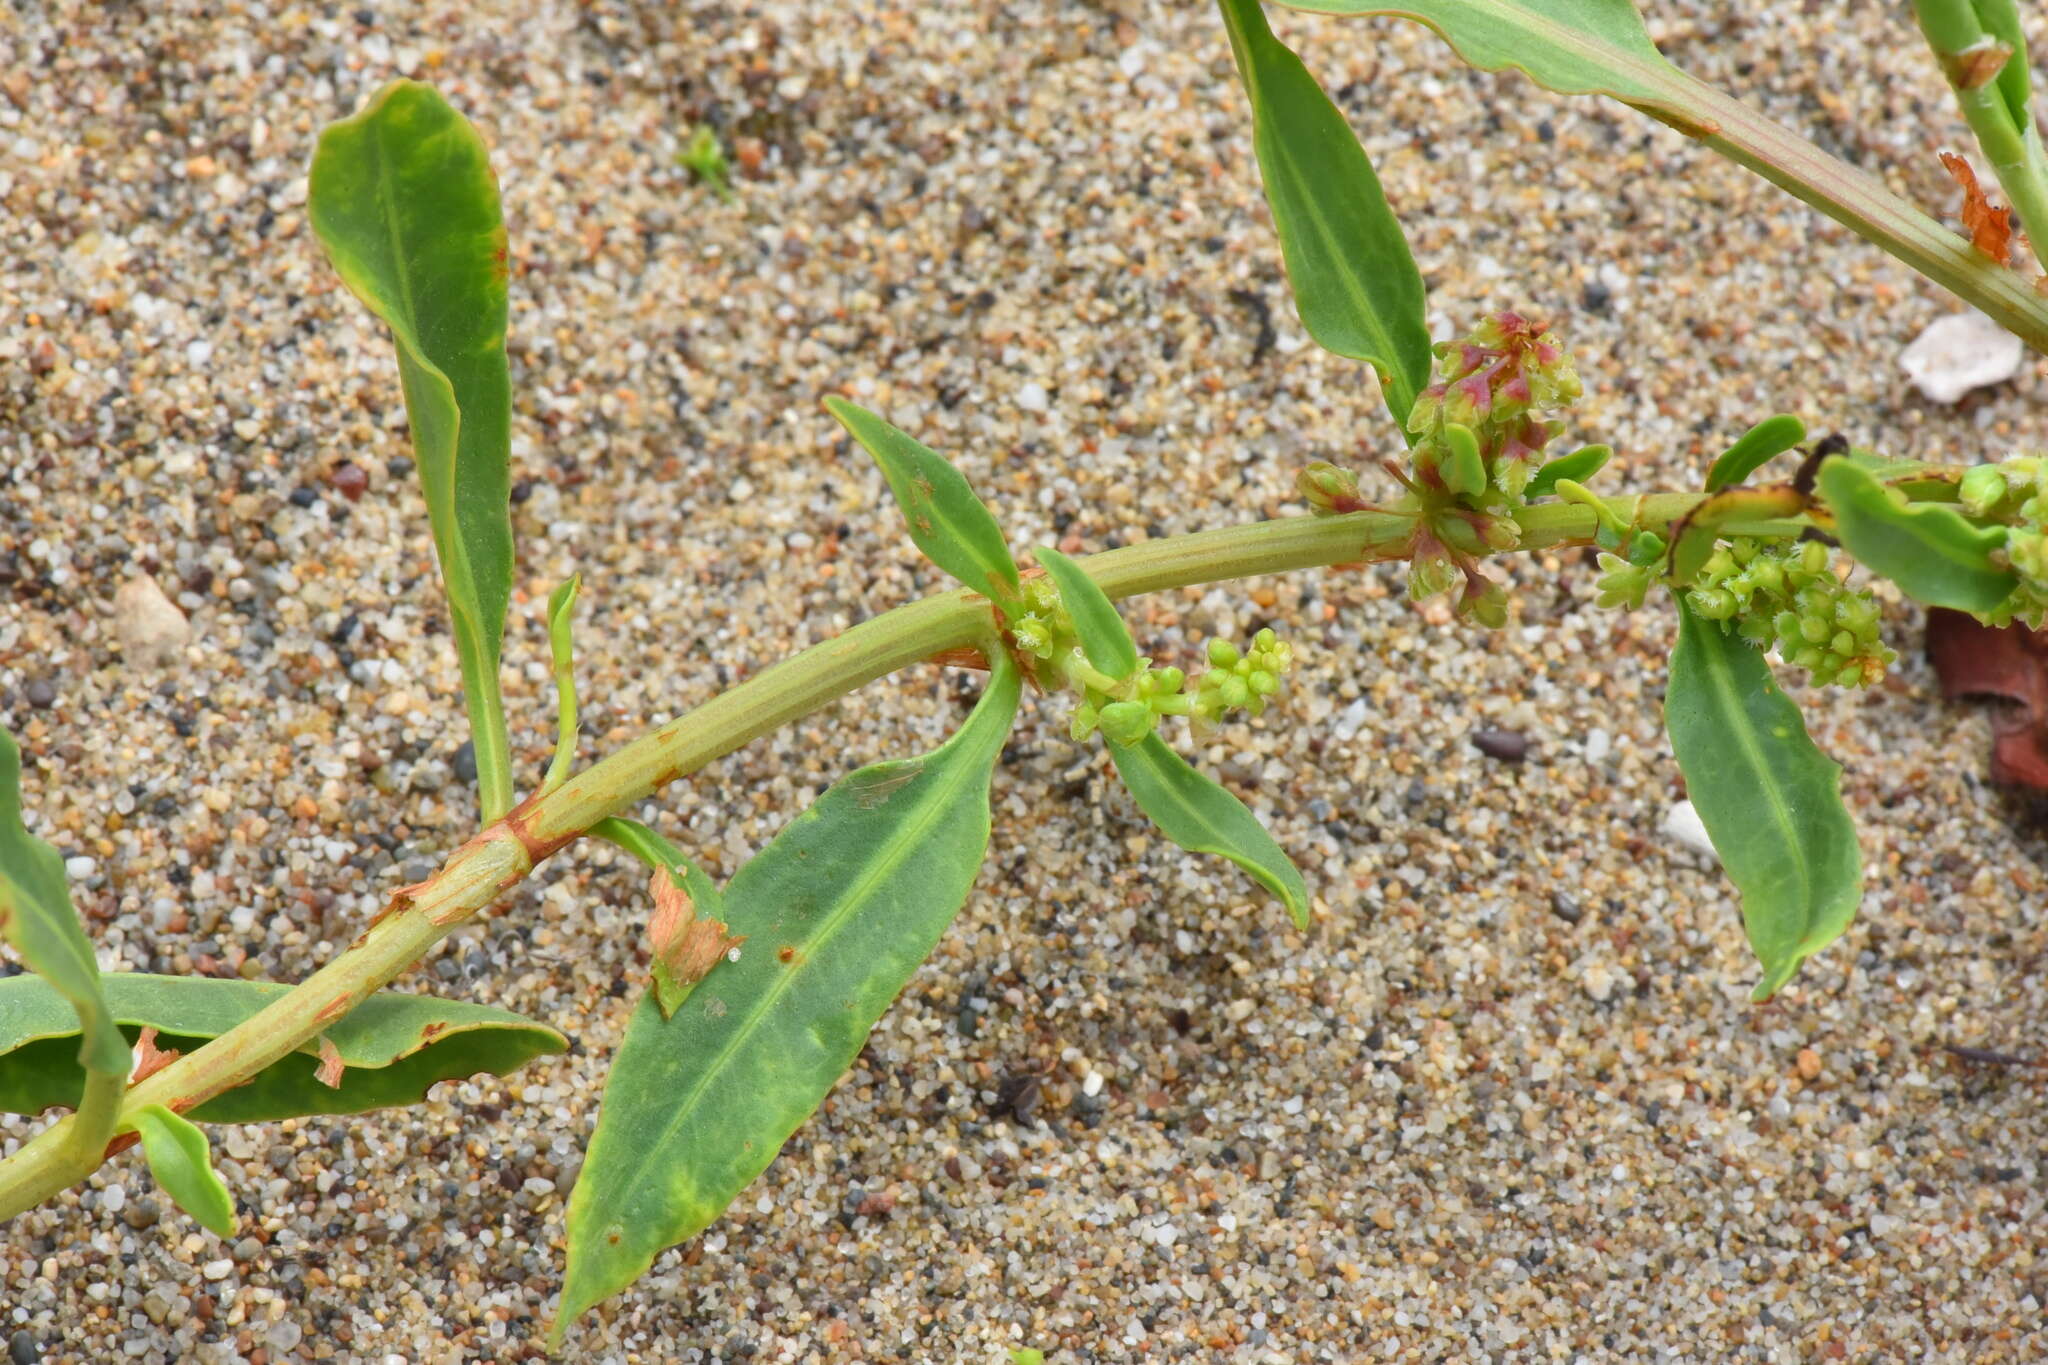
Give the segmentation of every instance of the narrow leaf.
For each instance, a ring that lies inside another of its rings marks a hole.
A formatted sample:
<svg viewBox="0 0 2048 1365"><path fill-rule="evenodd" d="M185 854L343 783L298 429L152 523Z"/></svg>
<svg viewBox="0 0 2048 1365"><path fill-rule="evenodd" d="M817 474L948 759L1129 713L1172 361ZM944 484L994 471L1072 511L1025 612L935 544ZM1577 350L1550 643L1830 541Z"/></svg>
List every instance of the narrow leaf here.
<svg viewBox="0 0 2048 1365"><path fill-rule="evenodd" d="M2005 541L2004 528L1978 528L1949 506L1940 504L1902 504L1870 473L1848 460L1837 458L1824 461L1817 480L1842 545L1863 565L1895 582L1906 594L1928 605L1986 612L2000 605L2017 585L2017 575L1992 560Z"/></svg>
<svg viewBox="0 0 2048 1365"><path fill-rule="evenodd" d="M1056 550L1041 546L1034 553L1057 587L1090 664L1113 679L1125 679L1137 669L1139 656L1130 632L1106 594L1080 566Z"/></svg>
<svg viewBox="0 0 2048 1365"><path fill-rule="evenodd" d="M1765 1000L1788 982L1802 960L1828 945L1846 931L1861 898L1862 866L1855 828L1838 792L1840 768L1811 742L1797 708L1778 688L1760 651L1695 613L1680 597L1680 633L1673 653L1665 705L1666 726L1691 799L1731 880L1740 890L1746 933L1764 972L1753 998Z"/></svg>
<svg viewBox="0 0 2048 1365"><path fill-rule="evenodd" d="M1543 465L1532 478L1524 491L1525 498L1531 500L1554 493L1560 479L1581 483L1593 476L1609 462L1613 454L1612 447L1603 444L1586 446Z"/></svg>
<svg viewBox="0 0 2048 1365"><path fill-rule="evenodd" d="M372 996L324 1033L344 1067L339 1086L330 1089L316 1074L324 1058L318 1043L310 1043L245 1082L191 1110L191 1117L210 1122L260 1121L311 1114L346 1114L418 1102L437 1081L511 1072L537 1056L565 1052L568 1041L557 1031L512 1013L478 1005L386 991ZM283 984L112 972L101 978L123 1075L128 1067L127 1037L150 1031L155 1052L191 1051L248 1019L291 989ZM85 1076L75 1057L79 1026L62 996L39 978L22 976L0 980L0 1111L35 1115L52 1106L76 1104Z"/></svg>
<svg viewBox="0 0 2048 1365"><path fill-rule="evenodd" d="M151 1173L158 1186L182 1209L218 1237L230 1238L237 1228L233 1199L211 1164L208 1140L199 1128L162 1105L148 1105L134 1112L131 1126L138 1132Z"/></svg>
<svg viewBox="0 0 2048 1365"><path fill-rule="evenodd" d="M551 593L546 612L553 674L557 689L558 720L556 749L542 784L542 791L552 791L566 781L573 768L579 724L578 703L574 670L573 614L580 587L580 574L573 574Z"/></svg>
<svg viewBox="0 0 2048 1365"><path fill-rule="evenodd" d="M1751 428L1715 460L1707 476L1705 488L1710 493L1745 482L1754 472L1776 456L1796 447L1807 435L1803 424L1795 415L1779 414L1763 420Z"/></svg>
<svg viewBox="0 0 2048 1365"><path fill-rule="evenodd" d="M496 670L514 568L509 506L510 381L504 343L507 317L507 243L496 184L481 137L429 86L400 80L384 87L358 115L329 126L320 137L310 173L308 217L345 284L391 329L425 497L473 715L497 731L478 735L476 747L487 812L500 799L509 805L510 775L497 769L504 746Z"/></svg>
<svg viewBox="0 0 2048 1365"><path fill-rule="evenodd" d="M1020 698L1020 675L1000 653L986 691L969 720L946 745L920 758L871 765L838 782L732 879L723 900L730 927L748 938L739 961L720 964L667 1020L650 994L643 997L613 1063L595 1133L570 1203L568 1268L554 1339L585 1309L632 1283L661 1251L702 1230L765 1168L855 1058L875 1023L931 950L973 886L989 835L989 780Z"/></svg>
<svg viewBox="0 0 2048 1365"><path fill-rule="evenodd" d="M69 1004L71 1031L80 1034L75 1064L107 1076L127 1076L131 1055L108 1013L99 968L82 923L69 898L63 859L56 849L31 835L23 822L20 795L20 753L11 735L0 729L0 938L12 944L28 967ZM75 1089L68 1103L78 1102Z"/></svg>
<svg viewBox="0 0 2048 1365"><path fill-rule="evenodd" d="M1371 364L1378 370L1387 403L1403 433L1416 396L1429 381L1431 360L1423 284L1408 245L1368 159L1344 117L1296 55L1274 37L1257 0L1219 0L1235 60L1253 112L1255 150L1295 302L1304 328L1326 350Z"/></svg>
<svg viewBox="0 0 2048 1365"><path fill-rule="evenodd" d="M1134 745L1109 744L1108 750L1128 790L1148 817L1176 844L1192 852L1216 854L1236 863L1283 902L1298 927L1306 929L1310 922L1307 888L1298 870L1249 809L1234 795L1188 764L1155 733Z"/></svg>
<svg viewBox="0 0 2048 1365"><path fill-rule="evenodd" d="M877 462L908 522L912 539L929 560L971 589L1004 603L1015 601L1021 578L999 525L965 479L950 462L885 421L850 402L834 397L825 400L830 412Z"/></svg>

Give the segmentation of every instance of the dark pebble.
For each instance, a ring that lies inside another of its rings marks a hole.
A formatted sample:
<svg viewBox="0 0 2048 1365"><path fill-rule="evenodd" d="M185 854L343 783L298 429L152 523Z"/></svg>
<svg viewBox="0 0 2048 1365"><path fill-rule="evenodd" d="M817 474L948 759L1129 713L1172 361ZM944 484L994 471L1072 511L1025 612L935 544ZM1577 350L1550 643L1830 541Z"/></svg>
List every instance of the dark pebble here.
<svg viewBox="0 0 2048 1365"><path fill-rule="evenodd" d="M394 478L403 478L411 474L415 467L414 461L408 457L400 456L389 459L386 463L387 474Z"/></svg>
<svg viewBox="0 0 2048 1365"><path fill-rule="evenodd" d="M13 1365L35 1365L42 1359L42 1349L27 1330L17 1330L12 1335L9 1342L9 1358Z"/></svg>
<svg viewBox="0 0 2048 1365"><path fill-rule="evenodd" d="M153 1199L146 1197L131 1199L123 1209L122 1216L125 1223L132 1229L139 1231L144 1230L155 1225L160 1217L159 1205Z"/></svg>
<svg viewBox="0 0 2048 1365"><path fill-rule="evenodd" d="M1603 284L1597 281L1587 283L1583 290L1581 302L1584 309L1594 313L1604 313L1612 301L1611 291Z"/></svg>
<svg viewBox="0 0 2048 1365"><path fill-rule="evenodd" d="M37 678L27 682L24 688L24 694L29 704L37 709L47 709L54 705L57 699L57 692L53 685L45 679Z"/></svg>
<svg viewBox="0 0 2048 1365"><path fill-rule="evenodd" d="M1552 913L1561 920L1569 924L1576 925L1582 920L1584 911L1579 902L1569 893L1559 891L1553 893L1551 899Z"/></svg>
<svg viewBox="0 0 2048 1365"><path fill-rule="evenodd" d="M328 480L333 488L353 503L359 501L368 487L368 475L362 468L352 462L343 461L329 473Z"/></svg>
<svg viewBox="0 0 2048 1365"><path fill-rule="evenodd" d="M318 494L310 487L302 486L294 489L289 496L289 500L293 505L302 509L311 507L318 499Z"/></svg>
<svg viewBox="0 0 2048 1365"><path fill-rule="evenodd" d="M1506 762L1521 762L1526 756L1530 747L1528 739L1520 732L1508 730L1485 729L1473 732L1471 737L1474 747L1489 757Z"/></svg>
<svg viewBox="0 0 2048 1365"><path fill-rule="evenodd" d="M455 752L451 761L452 771L457 779L466 784L475 782L478 775L473 741L465 741Z"/></svg>

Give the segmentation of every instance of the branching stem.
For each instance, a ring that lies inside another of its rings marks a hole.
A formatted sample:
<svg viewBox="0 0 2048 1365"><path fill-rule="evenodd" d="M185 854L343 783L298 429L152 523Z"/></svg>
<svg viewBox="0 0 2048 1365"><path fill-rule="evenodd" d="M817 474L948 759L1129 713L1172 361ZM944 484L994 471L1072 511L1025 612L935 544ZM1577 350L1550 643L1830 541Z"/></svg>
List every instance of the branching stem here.
<svg viewBox="0 0 2048 1365"><path fill-rule="evenodd" d="M875 617L732 688L509 812L459 848L432 878L398 892L373 924L334 960L259 1013L128 1089L111 1124L112 1105L91 1106L52 1125L0 1164L0 1220L31 1208L92 1172L118 1122L151 1103L183 1113L310 1043L363 1000L421 960L443 937L502 897L547 856L684 775L887 674L951 650L1001 648L990 601L962 589L911 603ZM1110 597L1121 598L1179 587L1400 557L1413 539L1413 517L1367 510L1334 517L1292 517L1150 541L1094 555L1080 562ZM1585 505L1545 503L1520 510L1523 549L1590 541L1597 514ZM1703 500L1703 494L1677 493L1609 499L1610 511L1642 529L1662 529ZM1801 523L1784 522L1743 529L1744 534L1792 534Z"/></svg>

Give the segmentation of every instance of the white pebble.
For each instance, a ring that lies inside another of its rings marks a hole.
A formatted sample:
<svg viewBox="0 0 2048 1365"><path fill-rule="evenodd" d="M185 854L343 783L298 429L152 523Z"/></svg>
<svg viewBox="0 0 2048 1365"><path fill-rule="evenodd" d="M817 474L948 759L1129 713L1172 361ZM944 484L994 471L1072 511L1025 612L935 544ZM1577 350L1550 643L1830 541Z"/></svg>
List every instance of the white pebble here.
<svg viewBox="0 0 2048 1365"><path fill-rule="evenodd" d="M1016 398L1017 406L1027 412L1043 413L1048 410L1049 404L1047 390L1033 381L1019 387Z"/></svg>
<svg viewBox="0 0 2048 1365"><path fill-rule="evenodd" d="M65 859L65 871L71 878L81 880L92 877L97 871L97 861L90 856L80 855Z"/></svg>
<svg viewBox="0 0 2048 1365"><path fill-rule="evenodd" d="M1924 330L1901 354L1900 365L1914 385L1931 401L1952 405L1973 389L2002 383L2017 374L2024 364L2024 348L2020 340L1981 313L1971 309L1939 319Z"/></svg>
<svg viewBox="0 0 2048 1365"><path fill-rule="evenodd" d="M1594 729L1587 734L1584 745L1585 758L1590 763L1600 763L1608 757L1612 750L1612 738L1605 729Z"/></svg>
<svg viewBox="0 0 2048 1365"><path fill-rule="evenodd" d="M233 1260L224 1258L208 1262L204 1265L202 1271L204 1278L210 1281L217 1281L227 1278L233 1271Z"/></svg>
<svg viewBox="0 0 2048 1365"><path fill-rule="evenodd" d="M1688 800L1679 800L1667 810L1662 827L1663 834L1672 841L1689 850L1718 859L1710 837L1694 805Z"/></svg>

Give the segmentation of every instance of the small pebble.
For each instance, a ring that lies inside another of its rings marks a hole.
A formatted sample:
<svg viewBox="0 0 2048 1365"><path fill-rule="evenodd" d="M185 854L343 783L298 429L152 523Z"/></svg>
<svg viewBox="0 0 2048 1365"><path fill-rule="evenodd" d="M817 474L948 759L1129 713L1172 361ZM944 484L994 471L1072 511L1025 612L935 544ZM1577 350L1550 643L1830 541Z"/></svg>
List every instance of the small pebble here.
<svg viewBox="0 0 2048 1365"><path fill-rule="evenodd" d="M1471 741L1479 751L1491 758L1509 763L1520 763L1526 758L1531 744L1526 736L1518 731L1502 729L1481 729L1472 732Z"/></svg>
<svg viewBox="0 0 2048 1365"><path fill-rule="evenodd" d="M11 1334L9 1342L9 1359L12 1365L36 1365L42 1358L42 1351L33 1335L26 1330L17 1330Z"/></svg>
<svg viewBox="0 0 2048 1365"><path fill-rule="evenodd" d="M185 614L165 596L154 577L141 574L125 582L115 595L113 605L115 637L121 642L123 663L140 668L161 667L178 659L192 634Z"/></svg>
<svg viewBox="0 0 2048 1365"><path fill-rule="evenodd" d="M333 468L328 475L328 483L352 503L359 501L368 487L368 475L359 465L345 460Z"/></svg>
<svg viewBox="0 0 2048 1365"><path fill-rule="evenodd" d="M55 704L58 694L56 689L47 679L35 678L28 681L24 687L24 695L29 704L36 709L47 710Z"/></svg>

